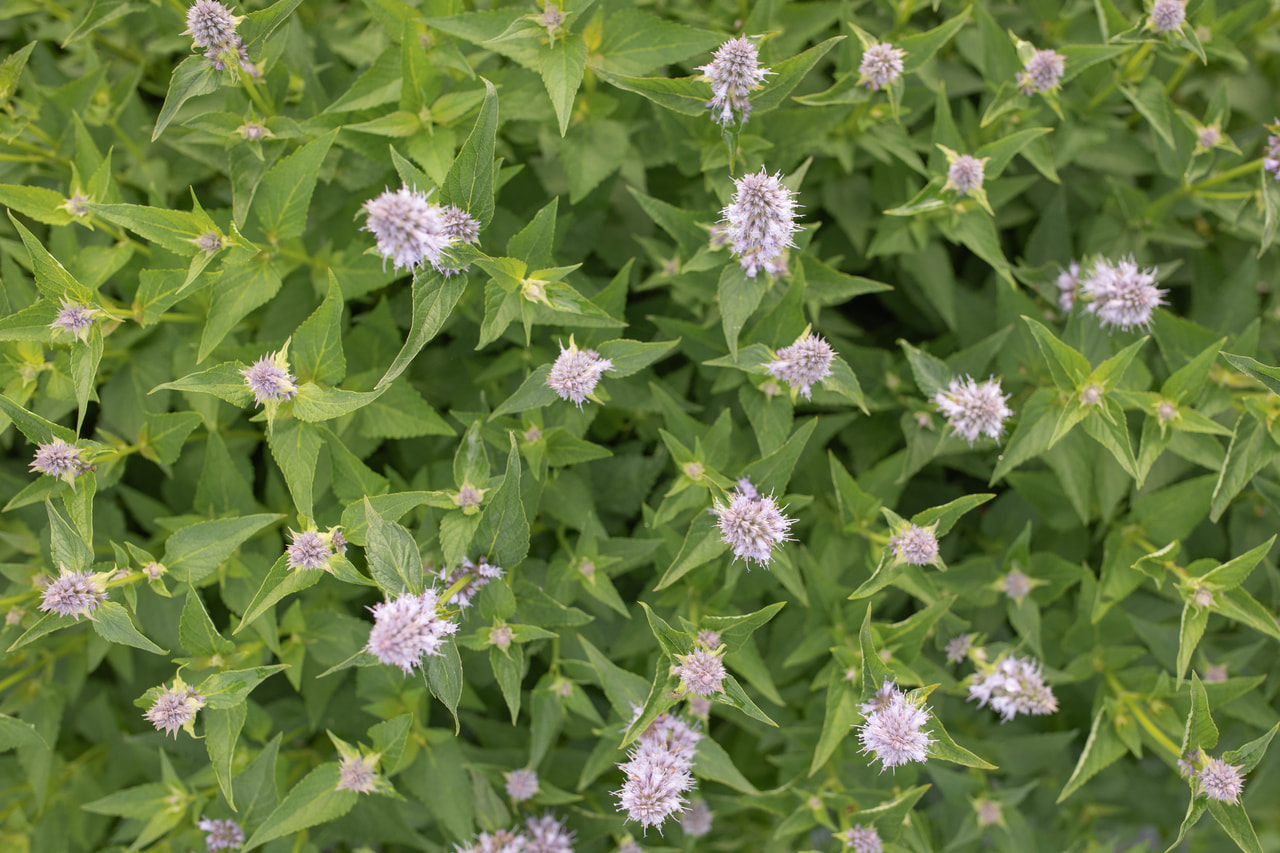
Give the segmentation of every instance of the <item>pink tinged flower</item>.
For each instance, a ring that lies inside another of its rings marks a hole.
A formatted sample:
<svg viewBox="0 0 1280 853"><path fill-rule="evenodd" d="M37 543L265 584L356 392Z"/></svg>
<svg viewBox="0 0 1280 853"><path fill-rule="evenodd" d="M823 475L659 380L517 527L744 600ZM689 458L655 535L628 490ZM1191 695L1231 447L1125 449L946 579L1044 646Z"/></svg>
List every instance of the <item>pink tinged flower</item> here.
<svg viewBox="0 0 1280 853"><path fill-rule="evenodd" d="M42 474L62 478L68 482L88 470L90 466L81 459L81 451L73 445L56 438L50 442L39 444L28 469Z"/></svg>
<svg viewBox="0 0 1280 853"><path fill-rule="evenodd" d="M1203 148L1210 149L1218 145L1222 140L1222 134L1219 128L1215 125L1209 125L1199 129L1197 133L1197 140L1199 145Z"/></svg>
<svg viewBox="0 0 1280 853"><path fill-rule="evenodd" d="M779 350L774 360L764 365L770 374L786 383L806 399L811 398L811 386L833 374L831 368L835 353L829 344L818 335L805 334L790 345Z"/></svg>
<svg viewBox="0 0 1280 853"><path fill-rule="evenodd" d="M99 311L87 305L70 301L63 299L54 320L50 325L52 329L65 331L70 333L77 339L82 341L86 339Z"/></svg>
<svg viewBox="0 0 1280 853"><path fill-rule="evenodd" d="M795 520L785 516L771 496L760 496L748 482L745 489L741 484L729 495L729 504L714 503L713 511L717 517L722 539L732 550L736 559L744 559L749 567L752 562L766 566L772 561L772 549L782 542L791 540L789 529Z"/></svg>
<svg viewBox="0 0 1280 853"><path fill-rule="evenodd" d="M704 649L697 649L690 654L678 656L679 664L673 668L673 673L679 677L682 691L694 693L705 697L724 692L722 683L726 676L726 671L720 657L712 652Z"/></svg>
<svg viewBox="0 0 1280 853"><path fill-rule="evenodd" d="M750 92L760 87L766 77L773 73L769 68L760 66L758 50L753 42L744 36L725 42L715 51L712 62L697 69L704 73L704 77L711 85L713 96L706 106L716 112L716 121L727 125L733 121L737 112L741 121L745 121L751 112Z"/></svg>
<svg viewBox="0 0 1280 853"><path fill-rule="evenodd" d="M546 29L549 37L553 39L563 23L565 19L563 14L556 4L548 0L542 14L533 18L536 23Z"/></svg>
<svg viewBox="0 0 1280 853"><path fill-rule="evenodd" d="M1081 389L1081 404L1084 406L1100 405L1105 393L1103 386L1097 383L1092 383Z"/></svg>
<svg viewBox="0 0 1280 853"><path fill-rule="evenodd" d="M460 853L529 853L527 845L528 841L522 833L505 830L499 830L491 834L484 832L480 833L472 844L466 846L456 845L454 849Z"/></svg>
<svg viewBox="0 0 1280 853"><path fill-rule="evenodd" d="M688 702L689 712L695 716L703 719L707 718L710 712L712 703L708 698L695 694L688 696Z"/></svg>
<svg viewBox="0 0 1280 853"><path fill-rule="evenodd" d="M1263 161L1264 170L1271 172L1276 179L1280 181L1280 136L1274 135L1269 135ZM1280 118L1273 119L1273 124L1280 124Z"/></svg>
<svg viewBox="0 0 1280 853"><path fill-rule="evenodd" d="M1015 568L1006 574L1002 579L1001 586L1006 595L1016 600L1020 601L1031 592L1031 580L1026 574Z"/></svg>
<svg viewBox="0 0 1280 853"><path fill-rule="evenodd" d="M83 217L89 214L89 210L84 204L92 200L78 188L71 193L66 202L62 203L59 207L77 217Z"/></svg>
<svg viewBox="0 0 1280 853"><path fill-rule="evenodd" d="M386 260L392 260L394 269L413 269L427 263L438 269L443 269L443 253L454 240L447 232L445 211L437 205L429 203L427 194L407 187L394 191L388 190L365 203L363 207L367 214L365 229L375 235L378 253Z"/></svg>
<svg viewBox="0 0 1280 853"><path fill-rule="evenodd" d="M671 815L684 811L685 801L683 794L694 786L691 770L700 734L692 729L677 716L663 713L638 739L637 744L628 755L628 761L620 765L627 777L622 788L614 793L619 799L618 811L626 811L629 820L637 820L644 829L659 826Z"/></svg>
<svg viewBox="0 0 1280 853"><path fill-rule="evenodd" d="M1207 587L1200 586L1196 588L1192 594L1192 603L1199 609L1208 608L1214 604L1215 600L1213 591Z"/></svg>
<svg viewBox="0 0 1280 853"><path fill-rule="evenodd" d="M937 392L933 401L946 417L952 430L971 445L982 435L998 440L1004 432L1004 423L1014 412L1006 405L1010 395L1003 395L1000 380L992 378L979 384L969 376L952 379L947 390Z"/></svg>
<svg viewBox="0 0 1280 853"><path fill-rule="evenodd" d="M193 241L197 247L203 252L207 254L213 254L220 250L223 246L223 242L221 236L215 232L207 232L202 234Z"/></svg>
<svg viewBox="0 0 1280 853"><path fill-rule="evenodd" d="M693 838L699 838L705 836L711 831L713 823L713 815L705 800L698 799L691 802L681 819L681 827L686 835Z"/></svg>
<svg viewBox="0 0 1280 853"><path fill-rule="evenodd" d="M1152 8L1150 16L1150 24L1158 32L1163 34L1181 30L1182 25L1186 18L1185 3L1180 0L1157 0Z"/></svg>
<svg viewBox="0 0 1280 853"><path fill-rule="evenodd" d="M1002 818L1002 808L999 802L989 799L984 798L976 802L974 807L977 815L977 822L980 827L989 826L1000 822Z"/></svg>
<svg viewBox="0 0 1280 853"><path fill-rule="evenodd" d="M237 128L237 131L245 141L258 141L271 135L271 133L263 124L253 121L249 121Z"/></svg>
<svg viewBox="0 0 1280 853"><path fill-rule="evenodd" d="M1184 756L1177 761L1177 767L1182 778L1190 778L1196 775L1198 771L1198 766L1201 762L1200 750L1196 749L1192 749Z"/></svg>
<svg viewBox="0 0 1280 853"><path fill-rule="evenodd" d="M513 638L513 632L509 625L500 625L491 628L489 636L489 643L502 651L506 651L511 645Z"/></svg>
<svg viewBox="0 0 1280 853"><path fill-rule="evenodd" d="M167 571L165 566L158 562L152 561L142 567L142 571L144 575L150 581L157 581Z"/></svg>
<svg viewBox="0 0 1280 853"><path fill-rule="evenodd" d="M979 159L967 154L956 157L949 167L947 181L943 189L951 189L963 196L981 188L984 180L985 163L989 158Z"/></svg>
<svg viewBox="0 0 1280 853"><path fill-rule="evenodd" d="M340 555L344 555L348 546L348 542L343 535L340 527L334 527L329 530L330 543L334 551Z"/></svg>
<svg viewBox="0 0 1280 853"><path fill-rule="evenodd" d="M440 215L443 223L443 230L446 235L453 240L468 244L475 244L478 240L480 229L480 223L468 213L454 205L449 205L442 210Z"/></svg>
<svg viewBox="0 0 1280 853"><path fill-rule="evenodd" d="M379 776L375 771L379 757L377 754L366 756L349 756L342 759L339 766L339 780L336 790L349 790L358 793L371 793L377 790L379 783Z"/></svg>
<svg viewBox="0 0 1280 853"><path fill-rule="evenodd" d="M895 555L896 560L912 565L926 565L936 562L939 551L938 542L933 527L920 527L914 524L908 524L889 539L888 545Z"/></svg>
<svg viewBox="0 0 1280 853"><path fill-rule="evenodd" d="M698 633L697 638L698 643L708 649L713 650L719 647L721 641L721 637L719 633L710 629L704 629Z"/></svg>
<svg viewBox="0 0 1280 853"><path fill-rule="evenodd" d="M561 399L572 402L581 410L584 401L591 395L604 372L614 369L611 359L602 358L595 350L577 348L571 339L569 348L562 348L545 381L545 385L553 390Z"/></svg>
<svg viewBox="0 0 1280 853"><path fill-rule="evenodd" d="M1065 69L1065 57L1051 49L1035 50L1025 64L1024 70L1017 75L1017 80L1020 90L1027 95L1050 92L1058 88Z"/></svg>
<svg viewBox="0 0 1280 853"><path fill-rule="evenodd" d="M217 851L237 848L244 844L245 838L244 832L238 824L231 820L212 820L202 817L196 827L207 833L205 840L207 853L217 853Z"/></svg>
<svg viewBox="0 0 1280 853"><path fill-rule="evenodd" d="M25 614L21 608L13 607L5 614L5 626L13 626L20 623Z"/></svg>
<svg viewBox="0 0 1280 853"><path fill-rule="evenodd" d="M406 673L421 664L423 656L437 654L448 636L457 631L457 624L441 616L438 609L438 592L432 588L420 595L407 594L378 604L371 608L375 622L365 649L382 663L398 666Z"/></svg>
<svg viewBox="0 0 1280 853"><path fill-rule="evenodd" d="M1214 664L1206 668L1203 680L1206 683L1218 683L1225 682L1228 678L1228 671L1225 665Z"/></svg>
<svg viewBox="0 0 1280 853"><path fill-rule="evenodd" d="M262 405L269 401L291 401L298 391L295 377L288 372L288 365L281 352L269 354L261 358L250 367L240 371L246 384L253 393L256 405Z"/></svg>
<svg viewBox="0 0 1280 853"><path fill-rule="evenodd" d="M990 706L1007 722L1019 714L1047 715L1056 712L1058 706L1056 698L1049 687L1043 681L1041 665L1033 658L1023 658L1009 656L1003 658L988 670L978 672L969 688L970 699L976 699L980 707Z"/></svg>
<svg viewBox="0 0 1280 853"><path fill-rule="evenodd" d="M550 813L545 813L540 817L528 817L525 822L525 834L527 841L524 853L574 853L575 832L567 829L564 820L556 817Z"/></svg>
<svg viewBox="0 0 1280 853"><path fill-rule="evenodd" d="M927 760L927 750L933 740L924 729L930 718L928 710L913 703L889 682L890 693L880 706L868 714L859 730L859 738L862 745L862 752L872 754L881 761L882 769L892 768L911 762L923 762Z"/></svg>
<svg viewBox="0 0 1280 853"><path fill-rule="evenodd" d="M903 71L906 52L888 43L879 43L869 46L864 52L859 66L860 84L874 91L884 88L896 81Z"/></svg>
<svg viewBox="0 0 1280 853"><path fill-rule="evenodd" d="M1179 414L1177 405L1171 401L1166 400L1162 400L1157 403L1155 411L1158 420L1161 424L1165 424L1176 418Z"/></svg>
<svg viewBox="0 0 1280 853"><path fill-rule="evenodd" d="M157 729L176 737L176 731L194 720L197 711L205 705L205 701L198 691L178 681L172 688L165 689L156 699L150 708L143 716Z"/></svg>
<svg viewBox="0 0 1280 853"><path fill-rule="evenodd" d="M191 35L196 48L204 50L221 46L236 38L236 27L240 19L232 14L230 9L216 0L198 0L187 11L188 30L183 33Z"/></svg>
<svg viewBox="0 0 1280 853"><path fill-rule="evenodd" d="M1074 305L1079 287L1080 264L1073 260L1065 270L1060 268L1056 281L1056 285L1059 290L1059 307L1065 313L1070 311Z"/></svg>
<svg viewBox="0 0 1280 853"><path fill-rule="evenodd" d="M291 544L286 549L288 565L290 569L312 570L317 569L328 570L330 566L329 561L333 555L329 543L316 529L300 532L289 531L292 538Z"/></svg>
<svg viewBox="0 0 1280 853"><path fill-rule="evenodd" d="M1155 269L1142 270L1131 257L1114 263L1101 258L1095 265L1090 275L1082 284L1082 294L1092 300L1086 308L1087 312L1095 314L1103 328L1128 330L1150 326L1155 308L1164 303L1165 290L1155 287Z"/></svg>
<svg viewBox="0 0 1280 853"><path fill-rule="evenodd" d="M530 768L522 768L513 771L504 773L506 792L513 802L522 802L532 799L539 791L537 772Z"/></svg>
<svg viewBox="0 0 1280 853"><path fill-rule="evenodd" d="M973 638L971 634L965 633L952 638L947 644L946 649L946 656L949 663L958 663L963 661L967 656L973 645Z"/></svg>
<svg viewBox="0 0 1280 853"><path fill-rule="evenodd" d="M835 836L843 841L846 850L850 850L854 853L882 853L883 849L881 838L874 826L863 827L859 824Z"/></svg>
<svg viewBox="0 0 1280 853"><path fill-rule="evenodd" d="M795 194L781 182L780 173L770 176L763 165L759 171L734 180L736 189L729 205L722 210L722 216L734 256L738 259L748 278L754 278L761 269L771 273L781 271L778 262L787 247L795 245L792 236L797 229L795 222Z"/></svg>
<svg viewBox="0 0 1280 853"><path fill-rule="evenodd" d="M1220 758L1211 758L1197 774L1198 792L1220 802L1238 803L1243 789L1243 765L1230 765Z"/></svg>
<svg viewBox="0 0 1280 853"><path fill-rule="evenodd" d="M77 621L81 615L88 615L99 606L101 602L107 598L107 593L92 573L86 571L80 572L62 569L60 575L45 586L40 607L41 611L54 613L60 616L74 617Z"/></svg>

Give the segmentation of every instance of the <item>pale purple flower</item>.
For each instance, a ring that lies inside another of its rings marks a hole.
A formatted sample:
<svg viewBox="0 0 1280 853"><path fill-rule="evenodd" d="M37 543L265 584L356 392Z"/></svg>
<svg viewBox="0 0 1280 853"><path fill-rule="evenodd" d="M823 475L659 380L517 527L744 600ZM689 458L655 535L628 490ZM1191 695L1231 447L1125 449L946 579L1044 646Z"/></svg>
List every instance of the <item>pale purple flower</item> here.
<svg viewBox="0 0 1280 853"><path fill-rule="evenodd" d="M1210 588L1203 586L1199 586L1193 591L1191 601L1199 609L1207 608L1213 605L1215 601L1214 593Z"/></svg>
<svg viewBox="0 0 1280 853"><path fill-rule="evenodd" d="M725 42L715 51L713 61L696 69L704 72L705 78L711 85L713 96L707 107L718 113L715 120L726 125L733 121L736 111L740 116L740 120L745 122L751 110L749 94L763 83L765 77L775 72L759 65L758 50L753 42L744 36Z"/></svg>
<svg viewBox="0 0 1280 853"><path fill-rule="evenodd" d="M443 232L453 240L468 244L472 244L478 241L481 224L468 213L453 204L443 208L440 215L443 223Z"/></svg>
<svg viewBox="0 0 1280 853"><path fill-rule="evenodd" d="M629 820L637 820L644 829L660 826L669 816L684 811L686 801L683 795L694 785L691 771L697 743L701 736L675 715L661 714L637 740L625 763L620 765L627 777L622 788L614 793L619 797L618 811L626 811Z"/></svg>
<svg viewBox="0 0 1280 853"><path fill-rule="evenodd" d="M1037 92L1043 93L1052 91L1058 88L1065 69L1065 57L1051 49L1042 49L1034 52L1024 65L1024 70L1017 75L1017 83L1023 94L1030 95Z"/></svg>
<svg viewBox="0 0 1280 853"><path fill-rule="evenodd" d="M379 776L375 771L378 761L378 755L362 756L353 755L342 758L339 767L339 781L335 790L349 790L358 793L371 793L377 790L379 786Z"/></svg>
<svg viewBox="0 0 1280 853"><path fill-rule="evenodd" d="M1084 406L1100 405L1105 393L1105 388L1101 385L1097 383L1090 383L1081 390L1081 404Z"/></svg>
<svg viewBox="0 0 1280 853"><path fill-rule="evenodd" d="M1059 306L1064 313L1069 312L1074 307L1079 286L1080 264L1073 260L1065 270L1060 268L1056 281L1059 292Z"/></svg>
<svg viewBox="0 0 1280 853"><path fill-rule="evenodd" d="M759 171L734 180L736 189L729 205L723 209L721 221L725 222L732 249L732 254L737 257L748 278L754 278L761 269L774 274L782 270L777 262L788 246L794 246L792 236L797 229L795 222L795 194L780 181L780 174L770 176L762 165Z"/></svg>
<svg viewBox="0 0 1280 853"><path fill-rule="evenodd" d="M301 532L290 531L291 543L286 548L288 568L295 570L329 569L329 560L333 555L328 541L315 529Z"/></svg>
<svg viewBox="0 0 1280 853"><path fill-rule="evenodd" d="M77 217L83 217L89 214L89 210L84 204L92 200L77 187L71 194L66 201L59 205L59 209L62 209Z"/></svg>
<svg viewBox="0 0 1280 853"><path fill-rule="evenodd" d="M69 482L89 469L89 465L81 459L81 450L69 443L55 437L51 442L36 445L37 449L29 466L30 470L46 475L61 478Z"/></svg>
<svg viewBox="0 0 1280 853"><path fill-rule="evenodd" d="M989 826L1000 822L1002 817L1002 808L1000 802L986 798L982 798L974 804L977 822L980 827Z"/></svg>
<svg viewBox="0 0 1280 853"><path fill-rule="evenodd" d="M934 527L922 527L908 523L889 539L888 546L893 552L897 561L913 565L927 565L935 562L938 558L939 548Z"/></svg>
<svg viewBox="0 0 1280 853"><path fill-rule="evenodd" d="M549 36L552 40L563 23L565 18L559 7L554 3L547 0L544 10L541 15L533 17L534 22L546 29Z"/></svg>
<svg viewBox="0 0 1280 853"><path fill-rule="evenodd" d="M70 333L78 340L85 341L99 311L85 304L78 303L63 299L60 308L49 328L63 330Z"/></svg>
<svg viewBox="0 0 1280 853"><path fill-rule="evenodd" d="M523 768L504 773L506 792L513 802L523 802L531 799L539 792L538 777L536 772L531 768Z"/></svg>
<svg viewBox="0 0 1280 853"><path fill-rule="evenodd" d="M551 369L545 382L561 399L573 402L580 410L583 403L593 392L604 372L614 369L611 359L602 358L596 351L589 349L579 349L571 339L569 348L561 347L561 351Z"/></svg>
<svg viewBox="0 0 1280 853"><path fill-rule="evenodd" d="M291 401L297 393L296 377L289 373L287 362L282 351L263 356L250 367L239 371L244 378L246 385L253 391L256 405L262 405L269 401Z"/></svg>
<svg viewBox="0 0 1280 853"><path fill-rule="evenodd" d="M1177 767L1182 778L1189 778L1195 776L1198 771L1198 766L1201 762L1201 754L1199 749L1192 749L1176 762Z"/></svg>
<svg viewBox="0 0 1280 853"><path fill-rule="evenodd" d="M864 717L868 716L888 706L895 696L900 695L895 682L885 681L867 702L860 703L859 708Z"/></svg>
<svg viewBox="0 0 1280 853"><path fill-rule="evenodd" d="M1019 601L1029 594L1031 590L1031 579L1019 569L1015 568L1002 577L1001 586L1007 596Z"/></svg>
<svg viewBox="0 0 1280 853"><path fill-rule="evenodd" d="M1052 690L1043 681L1041 665L1033 658L1021 658L1012 655L1001 658L994 666L977 672L969 689L970 698L977 700L980 707L990 706L1007 722L1019 714L1045 715L1056 712L1058 705Z"/></svg>
<svg viewBox="0 0 1280 853"><path fill-rule="evenodd" d="M863 827L859 824L835 836L843 842L846 849L858 853L882 853L883 849L881 838L874 826Z"/></svg>
<svg viewBox="0 0 1280 853"><path fill-rule="evenodd" d="M726 670L720 657L712 652L704 649L696 649L690 654L677 656L680 663L673 668L673 673L679 677L682 691L695 693L704 697L724 692L722 683L726 676Z"/></svg>
<svg viewBox="0 0 1280 853"><path fill-rule="evenodd" d="M691 693L688 697L688 704L689 712L695 716L703 719L707 718L710 712L712 704L708 698Z"/></svg>
<svg viewBox="0 0 1280 853"><path fill-rule="evenodd" d="M495 646L502 651L506 651L510 646L513 639L513 632L509 625L499 625L491 628L489 635L489 644Z"/></svg>
<svg viewBox="0 0 1280 853"><path fill-rule="evenodd" d="M1160 400L1157 404L1155 410L1158 421L1162 424L1166 424L1178 416L1178 407L1174 402L1167 400Z"/></svg>
<svg viewBox="0 0 1280 853"><path fill-rule="evenodd" d="M1155 308L1164 303L1163 297L1166 291L1155 286L1155 269L1142 270L1131 257L1113 264L1105 259L1098 259L1089 277L1082 282L1082 294L1092 300L1085 310L1096 315L1103 328L1128 330L1150 326Z"/></svg>
<svg viewBox="0 0 1280 853"><path fill-rule="evenodd" d="M777 351L776 358L764 366L770 374L786 383L806 399L811 398L811 386L832 374L831 365L836 354L829 344L819 336L807 333L790 345Z"/></svg>
<svg viewBox="0 0 1280 853"><path fill-rule="evenodd" d="M1216 124L1200 128L1197 132L1197 141L1201 148L1208 149L1215 148L1222 140L1222 133Z"/></svg>
<svg viewBox="0 0 1280 853"><path fill-rule="evenodd" d="M216 853L221 850L237 848L244 844L245 838L244 832L238 824L231 820L211 820L202 816L201 820L197 824L197 828L207 833L205 840L207 853Z"/></svg>
<svg viewBox="0 0 1280 853"><path fill-rule="evenodd" d="M439 649L448 636L457 631L457 624L441 616L438 606L439 598L436 589L429 589L420 595L404 594L393 600L384 601L371 608L375 621L365 649L382 663L399 666L406 674L422 663L422 656L439 654Z"/></svg>
<svg viewBox="0 0 1280 853"><path fill-rule="evenodd" d="M1214 664L1206 668L1203 680L1206 683L1220 683L1225 682L1228 678L1228 671L1226 665Z"/></svg>
<svg viewBox="0 0 1280 853"><path fill-rule="evenodd" d="M271 133L265 126L258 122L254 121L247 121L246 123L238 127L237 131L245 141L258 141L271 135Z"/></svg>
<svg viewBox="0 0 1280 853"><path fill-rule="evenodd" d="M1014 412L1006 405L1010 395L1003 395L1000 380L993 378L979 384L969 376L952 379L947 390L936 392L934 402L946 417L952 430L971 445L982 435L998 440L1004 431L1004 423Z"/></svg>
<svg viewBox="0 0 1280 853"><path fill-rule="evenodd" d="M444 209L428 201L428 195L415 189L403 187L395 191L388 190L363 205L367 215L365 229L376 237L377 251L385 261L392 260L394 269L413 269L428 262L437 269L443 269L443 253L454 240L446 231L446 218Z"/></svg>
<svg viewBox="0 0 1280 853"><path fill-rule="evenodd" d="M564 820L556 817L550 813L545 813L540 817L528 817L525 822L525 833L527 841L525 853L574 853L575 832L567 829Z"/></svg>
<svg viewBox="0 0 1280 853"><path fill-rule="evenodd" d="M685 834L692 838L699 838L705 836L711 831L713 823L713 815L705 800L697 799L691 802L688 809L684 813L681 819L681 826Z"/></svg>
<svg viewBox="0 0 1280 853"><path fill-rule="evenodd" d="M205 254L213 254L220 250L223 246L223 242L221 236L215 232L205 232L193 240L198 249Z"/></svg>
<svg viewBox="0 0 1280 853"><path fill-rule="evenodd" d="M502 577L504 572L501 568L488 562L486 557L480 556L475 563L464 557L459 567L453 570L441 569L438 575L445 589L451 588L466 575L472 575L471 580L455 593L450 602L464 611L470 606L475 595L492 580Z"/></svg>
<svg viewBox="0 0 1280 853"><path fill-rule="evenodd" d="M60 616L71 616L78 620L81 615L89 615L107 596L105 589L91 572L68 571L63 567L59 576L48 583L43 589L40 611L53 612Z"/></svg>
<svg viewBox="0 0 1280 853"><path fill-rule="evenodd" d="M874 92L886 87L899 78L904 68L905 51L888 43L877 43L865 48L859 67L860 83Z"/></svg>
<svg viewBox="0 0 1280 853"><path fill-rule="evenodd" d="M944 189L951 189L963 196L981 188L984 180L985 164L989 158L977 158L967 154L957 156L950 165L947 180Z"/></svg>
<svg viewBox="0 0 1280 853"><path fill-rule="evenodd" d="M191 35L196 47L203 50L219 47L236 39L236 28L240 18L233 15L229 8L216 0L198 0L188 9L186 19L189 28L183 33Z"/></svg>
<svg viewBox="0 0 1280 853"><path fill-rule="evenodd" d="M1243 765L1232 765L1220 758L1210 758L1196 776L1199 793L1221 802L1238 803L1243 789Z"/></svg>
<svg viewBox="0 0 1280 853"><path fill-rule="evenodd" d="M194 719L197 711L205 705L205 701L198 691L184 684L179 679L172 688L166 688L155 700L148 711L143 715L157 730L161 730L176 737L176 731L186 725Z"/></svg>
<svg viewBox="0 0 1280 853"><path fill-rule="evenodd" d="M704 629L698 632L697 639L698 643L710 650L718 648L721 643L721 637L719 632L709 629Z"/></svg>
<svg viewBox="0 0 1280 853"><path fill-rule="evenodd" d="M958 663L963 661L967 656L973 645L973 636L967 632L954 637L947 643L945 651L948 662L953 663Z"/></svg>
<svg viewBox="0 0 1280 853"><path fill-rule="evenodd" d="M5 614L5 626L13 626L19 624L26 613L20 607L13 607Z"/></svg>
<svg viewBox="0 0 1280 853"><path fill-rule="evenodd" d="M1181 0L1156 0L1150 14L1150 25L1158 32L1163 34L1175 31L1180 31L1186 17L1185 3Z"/></svg>
<svg viewBox="0 0 1280 853"><path fill-rule="evenodd" d="M863 747L861 752L872 754L881 761L882 769L891 768L911 762L923 762L927 760L929 745L934 742L924 730L930 719L928 710L914 703L891 683L886 683L892 690L886 701L868 714L859 730L859 738Z"/></svg>
<svg viewBox="0 0 1280 853"><path fill-rule="evenodd" d="M1264 169L1272 173L1275 179L1280 180L1280 136L1272 134L1268 136L1266 148L1264 155L1263 162ZM1280 118L1274 118L1272 124L1280 124Z"/></svg>
<svg viewBox="0 0 1280 853"><path fill-rule="evenodd" d="M736 559L744 559L750 568L752 561L767 567L771 560L774 546L792 539L788 530L795 521L783 514L772 496L760 496L748 482L745 489L742 484L729 494L729 504L714 503L713 507L724 543L730 546Z"/></svg>
<svg viewBox="0 0 1280 853"><path fill-rule="evenodd" d="M165 566L160 563L152 560L142 567L142 573L146 576L149 581L157 581L167 571Z"/></svg>
<svg viewBox="0 0 1280 853"><path fill-rule="evenodd" d="M522 833L509 830L498 830L491 834L486 832L480 833L472 844L464 846L455 844L456 853L528 853L527 845L528 841Z"/></svg>
<svg viewBox="0 0 1280 853"><path fill-rule="evenodd" d="M334 551L340 555L345 555L348 543L339 527L332 527L329 531L330 543Z"/></svg>

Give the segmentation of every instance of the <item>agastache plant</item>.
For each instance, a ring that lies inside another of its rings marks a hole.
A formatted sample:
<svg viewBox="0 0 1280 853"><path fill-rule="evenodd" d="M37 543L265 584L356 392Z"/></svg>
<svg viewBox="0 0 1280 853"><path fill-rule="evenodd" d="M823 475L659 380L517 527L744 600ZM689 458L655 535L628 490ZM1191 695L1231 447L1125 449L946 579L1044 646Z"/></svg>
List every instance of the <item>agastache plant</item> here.
<svg viewBox="0 0 1280 853"><path fill-rule="evenodd" d="M794 245L793 235L797 229L795 222L795 193L781 182L781 174L769 175L763 165L759 171L734 180L735 190L730 204L723 209L721 216L732 252L749 278L754 278L761 270L776 275L786 270L781 258L788 247Z"/></svg>
<svg viewBox="0 0 1280 853"><path fill-rule="evenodd" d="M723 43L715 52L712 62L697 69L704 73L704 79L711 84L713 96L707 107L713 111L716 120L724 126L736 121L745 122L751 111L750 93L762 85L767 76L774 73L770 68L760 66L758 49L751 39L742 36Z"/></svg>

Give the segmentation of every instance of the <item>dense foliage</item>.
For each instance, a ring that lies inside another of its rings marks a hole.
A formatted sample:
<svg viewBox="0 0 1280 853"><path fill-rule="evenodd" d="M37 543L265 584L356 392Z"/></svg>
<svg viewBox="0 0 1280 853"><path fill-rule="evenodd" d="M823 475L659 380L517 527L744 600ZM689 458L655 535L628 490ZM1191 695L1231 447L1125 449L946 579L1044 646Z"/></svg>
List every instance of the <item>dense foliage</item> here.
<svg viewBox="0 0 1280 853"><path fill-rule="evenodd" d="M640 849L935 851L1280 851L1280 663L1280 573L1271 558L1280 511L1280 354L1274 235L1280 214L1279 9L1270 0L976 0L573 1L239 0L5 0L0 13L0 437L0 613L0 850L33 853L85 851L633 851Z"/></svg>

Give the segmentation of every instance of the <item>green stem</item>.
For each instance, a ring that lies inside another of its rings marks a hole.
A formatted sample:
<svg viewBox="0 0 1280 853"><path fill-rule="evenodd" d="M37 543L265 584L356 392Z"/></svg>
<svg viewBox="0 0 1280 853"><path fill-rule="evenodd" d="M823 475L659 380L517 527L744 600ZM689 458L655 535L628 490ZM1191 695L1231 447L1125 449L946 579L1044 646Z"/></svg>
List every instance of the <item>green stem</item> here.
<svg viewBox="0 0 1280 853"><path fill-rule="evenodd" d="M1106 677L1107 683L1125 707L1156 744L1164 748L1177 760L1182 757L1181 748L1161 729L1155 723L1135 701L1135 695L1126 689L1111 672L1107 672Z"/></svg>

